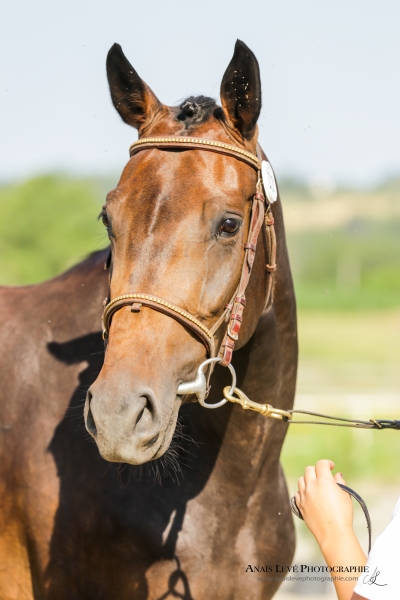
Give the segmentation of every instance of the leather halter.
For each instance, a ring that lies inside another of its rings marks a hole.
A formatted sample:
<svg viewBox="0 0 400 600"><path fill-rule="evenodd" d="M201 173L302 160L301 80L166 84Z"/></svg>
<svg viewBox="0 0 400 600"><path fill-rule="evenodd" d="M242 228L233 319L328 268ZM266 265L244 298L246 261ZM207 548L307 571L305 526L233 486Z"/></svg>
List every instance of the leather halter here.
<svg viewBox="0 0 400 600"><path fill-rule="evenodd" d="M264 221L266 234L269 263L265 266L270 276L268 282L267 295L265 307L268 303L272 288L272 274L275 270L276 248L276 240L274 228L274 222L269 203L265 198L263 194L260 157L244 149L222 142L200 138L184 137L141 138L132 144L129 151L131 157L142 150L157 148L162 149L174 148L203 150L215 152L233 157L246 163L257 171L258 179L255 193L252 200L251 214L247 240L244 246L245 254L239 283L230 301L226 306L222 314L209 330L201 321L177 305L153 295L142 293L128 293L117 297L110 301L105 307L102 320L103 328L103 339L107 342L112 317L115 312L125 306L131 306L131 312L139 312L142 306L161 312L173 318L192 331L205 346L210 357L215 357L215 334L224 321L229 323L219 351L222 366L227 366L231 361L235 343L238 339L244 309L246 302L245 294L252 270L256 251L258 237Z"/></svg>

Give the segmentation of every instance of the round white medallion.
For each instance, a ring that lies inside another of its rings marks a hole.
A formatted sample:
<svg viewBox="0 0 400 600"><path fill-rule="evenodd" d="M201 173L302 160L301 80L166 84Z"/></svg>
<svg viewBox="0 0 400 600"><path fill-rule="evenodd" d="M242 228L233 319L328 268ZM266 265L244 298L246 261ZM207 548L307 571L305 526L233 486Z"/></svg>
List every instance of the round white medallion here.
<svg viewBox="0 0 400 600"><path fill-rule="evenodd" d="M272 205L277 199L278 194L277 189L274 173L270 164L268 161L262 160L261 171L263 183L264 190L267 198Z"/></svg>

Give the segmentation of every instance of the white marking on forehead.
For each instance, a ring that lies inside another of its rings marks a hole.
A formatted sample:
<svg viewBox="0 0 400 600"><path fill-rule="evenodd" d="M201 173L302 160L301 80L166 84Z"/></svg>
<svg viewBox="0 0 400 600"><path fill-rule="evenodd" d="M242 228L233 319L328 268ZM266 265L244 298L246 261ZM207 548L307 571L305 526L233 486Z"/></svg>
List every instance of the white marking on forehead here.
<svg viewBox="0 0 400 600"><path fill-rule="evenodd" d="M151 219L147 232L147 236L150 236L153 232L155 228L161 207L162 207L162 199L166 197L164 196L163 197L159 196L155 201L150 213L151 215Z"/></svg>

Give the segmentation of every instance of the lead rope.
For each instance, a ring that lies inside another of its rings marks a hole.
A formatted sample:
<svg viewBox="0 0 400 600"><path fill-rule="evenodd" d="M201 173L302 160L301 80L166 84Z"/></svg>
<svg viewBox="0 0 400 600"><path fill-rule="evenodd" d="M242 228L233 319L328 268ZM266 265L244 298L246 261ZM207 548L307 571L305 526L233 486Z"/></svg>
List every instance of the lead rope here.
<svg viewBox="0 0 400 600"><path fill-rule="evenodd" d="M301 410L284 410L275 408L268 404L262 404L254 402L247 397L242 390L236 387L232 390L232 387L226 386L223 391L224 398L231 402L240 404L243 409L252 410L257 412L263 416L282 420L290 424L312 424L342 427L352 427L362 429L395 429L400 430L400 420L393 420L371 419L368 421L350 419ZM345 485L338 483L341 488L348 493L360 504L366 519L368 534L368 554L370 554L372 530L370 516L365 502L359 494L352 489ZM314 420L310 421L306 420L292 420L292 414L303 414L339 422L322 421ZM295 495L290 500L290 506L294 515L303 520L303 517L296 503Z"/></svg>
<svg viewBox="0 0 400 600"><path fill-rule="evenodd" d="M243 391L236 387L231 393L231 386L226 386L223 390L224 398L233 403L241 404L242 408L252 410L264 416L282 420L290 424L307 424L324 425L342 427L352 427L362 429L395 429L400 430L400 420L371 419L367 421L337 417L320 413L312 412L301 410L284 410L275 408L269 404L260 404L249 399ZM292 414L303 414L336 421L340 421L340 423L325 421L292 420Z"/></svg>

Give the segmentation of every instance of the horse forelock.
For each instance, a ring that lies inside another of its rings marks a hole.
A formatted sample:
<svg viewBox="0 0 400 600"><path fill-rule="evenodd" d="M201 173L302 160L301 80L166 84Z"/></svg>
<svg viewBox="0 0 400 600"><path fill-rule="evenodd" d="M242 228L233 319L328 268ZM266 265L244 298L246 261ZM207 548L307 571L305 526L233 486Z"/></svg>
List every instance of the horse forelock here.
<svg viewBox="0 0 400 600"><path fill-rule="evenodd" d="M191 96L185 99L176 109L176 119L183 124L186 129L190 128L191 126L200 124L206 122L210 117L217 106L215 99L201 95L199 96Z"/></svg>

